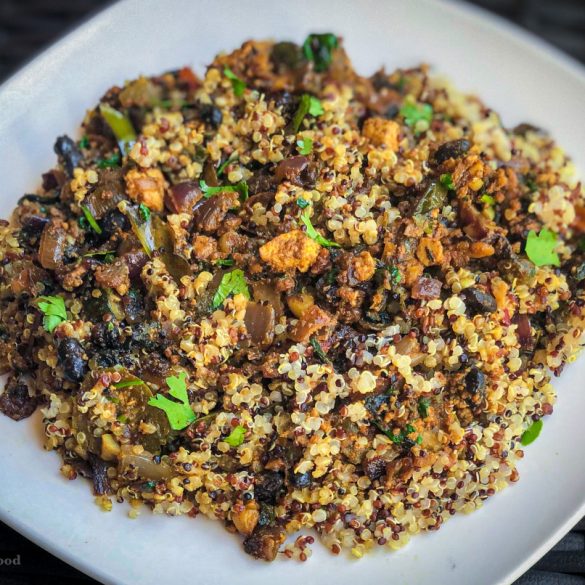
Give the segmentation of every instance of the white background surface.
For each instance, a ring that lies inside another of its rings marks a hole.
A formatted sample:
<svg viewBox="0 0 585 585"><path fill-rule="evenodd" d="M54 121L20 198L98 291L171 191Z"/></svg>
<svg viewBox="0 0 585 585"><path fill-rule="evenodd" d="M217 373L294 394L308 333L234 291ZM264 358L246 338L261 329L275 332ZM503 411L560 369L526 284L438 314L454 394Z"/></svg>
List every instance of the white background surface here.
<svg viewBox="0 0 585 585"><path fill-rule="evenodd" d="M329 31L341 34L359 72L371 73L380 66L411 66L425 60L465 89L476 92L501 115L509 127L525 120L548 129L585 169L585 76L578 66L506 25L493 26L493 18L433 0L288 0L128 0L104 12L42 55L0 89L0 216L7 217L19 195L38 185L40 174L55 163L52 148L55 137L65 132L74 134L86 108L92 106L109 86L141 74L153 74L190 63L200 73L218 50L231 50L250 37L269 37L302 41L308 32ZM476 585L510 583L551 547L585 512L585 422L585 356L556 382L560 400L537 442L529 447L520 466L521 482L489 500L481 511L451 520L437 533L418 537L397 554L383 551L358 561L333 556L316 544L314 556L305 564L284 560L269 564L253 561L241 551L239 539L224 532L219 523L198 519L156 517L145 510L138 520L126 519L127 505L117 506L106 515L95 506L88 481L67 482L59 475L59 457L42 451L38 417L18 424L0 416L0 518L75 566L108 583L245 585L314 583L343 585L356 583L404 585Z"/></svg>

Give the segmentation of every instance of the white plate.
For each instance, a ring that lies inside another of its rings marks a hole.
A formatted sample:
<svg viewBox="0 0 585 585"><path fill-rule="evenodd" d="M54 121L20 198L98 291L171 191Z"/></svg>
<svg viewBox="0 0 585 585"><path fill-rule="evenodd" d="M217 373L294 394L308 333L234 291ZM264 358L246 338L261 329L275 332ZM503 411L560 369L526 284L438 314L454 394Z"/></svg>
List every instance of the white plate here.
<svg viewBox="0 0 585 585"><path fill-rule="evenodd" d="M528 121L549 129L574 157L581 168L585 168L585 76L581 67L525 34L482 13L438 1L374 0L270 0L129 0L104 11L36 59L0 89L0 216L6 217L20 195L38 184L39 175L55 163L51 145L58 134L75 132L85 109L93 105L108 87L140 73L151 74L191 63L200 71L219 50L231 50L250 37L271 37L301 41L309 31L333 31L342 35L359 71L370 73L383 64L390 68L428 61L464 88L478 93L501 114L507 125ZM556 382L560 400L553 416L546 419L542 437L528 449L520 466L521 482L491 499L480 512L451 520L437 533L414 538L410 545L398 553L381 552L358 561L333 556L316 544L314 557L306 564L283 560L270 564L253 561L241 551L239 540L213 521L155 516L145 511L137 521L126 519L127 506L116 506L109 515L97 510L87 481L68 482L60 476L58 456L42 452L38 419L18 424L0 416L0 518L53 553L105 583L129 584L231 584L366 583L478 585L512 582L554 544L585 512L585 460L580 451L585 442L585 391L585 355Z"/></svg>

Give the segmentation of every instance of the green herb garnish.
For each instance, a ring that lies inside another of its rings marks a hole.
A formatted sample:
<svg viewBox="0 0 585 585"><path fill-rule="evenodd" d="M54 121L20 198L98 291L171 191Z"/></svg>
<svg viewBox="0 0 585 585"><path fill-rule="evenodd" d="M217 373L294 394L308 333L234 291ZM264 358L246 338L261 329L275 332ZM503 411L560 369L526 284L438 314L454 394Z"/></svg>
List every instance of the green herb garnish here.
<svg viewBox="0 0 585 585"><path fill-rule="evenodd" d="M51 332L61 323L67 321L67 316L64 299L58 296L43 296L38 299L37 307L44 313L43 322L43 326L47 332Z"/></svg>
<svg viewBox="0 0 585 585"><path fill-rule="evenodd" d="M221 282L213 298L212 305L213 309L218 309L228 297L238 294L242 294L249 300L250 296L244 273L241 269L237 269L223 275Z"/></svg>
<svg viewBox="0 0 585 585"><path fill-rule="evenodd" d="M305 211L301 214L300 218L302 222L306 227L306 234L312 239L322 246L325 247L342 247L337 243L327 239L317 232L311 222L309 215L309 210L305 208Z"/></svg>
<svg viewBox="0 0 585 585"><path fill-rule="evenodd" d="M311 203L301 197L298 197L296 201L297 205L302 209L303 209L307 208L310 204Z"/></svg>
<svg viewBox="0 0 585 585"><path fill-rule="evenodd" d="M455 186L453 182L452 176L449 172L440 176L440 183L448 189L451 190L455 190Z"/></svg>
<svg viewBox="0 0 585 585"><path fill-rule="evenodd" d="M246 430L242 425L237 425L231 432L228 437L224 438L224 442L228 443L232 447L237 447L241 445L244 441Z"/></svg>
<svg viewBox="0 0 585 585"><path fill-rule="evenodd" d="M301 155L307 155L311 153L312 152L313 144L313 140L310 138L303 138L305 139L301 139L297 140L297 146Z"/></svg>
<svg viewBox="0 0 585 585"><path fill-rule="evenodd" d="M149 405L164 411L167 416L170 425L173 430L182 430L198 419L197 416L193 411L189 403L186 382L186 376L185 372L180 372L179 376L171 376L165 379L170 390L169 394L179 402L174 401L163 395L157 394L148 401Z"/></svg>
<svg viewBox="0 0 585 585"><path fill-rule="evenodd" d="M538 235L533 229L529 232L526 244L526 253L528 257L538 267L549 265L560 266L560 260L557 254L554 250L557 245L557 235L553 232L545 228L543 228Z"/></svg>
<svg viewBox="0 0 585 585"><path fill-rule="evenodd" d="M329 363L330 361L320 344L315 337L310 337L310 344L312 347L315 355L324 363Z"/></svg>
<svg viewBox="0 0 585 585"><path fill-rule="evenodd" d="M121 152L125 154L131 149L137 138L134 128L131 121L127 115L113 108L107 104L101 104L99 108L102 116L106 122L110 127L116 138Z"/></svg>
<svg viewBox="0 0 585 585"><path fill-rule="evenodd" d="M217 177L220 177L224 172L228 165L232 162L236 161L239 157L238 153L234 152L229 156L227 160L222 163L217 170L217 174L216 172Z"/></svg>
<svg viewBox="0 0 585 585"><path fill-rule="evenodd" d="M415 134L420 133L416 128L419 122L423 121L429 124L432 120L433 114L433 109L431 105L426 103L419 104L411 103L404 103L399 112L403 117L406 124L415 130Z"/></svg>
<svg viewBox="0 0 585 585"><path fill-rule="evenodd" d="M292 123L294 133L298 132L303 120L307 114L309 114L315 117L322 115L324 112L321 102L316 98L308 94L303 94L296 112L295 112Z"/></svg>
<svg viewBox="0 0 585 585"><path fill-rule="evenodd" d="M399 269L395 266L388 266L386 267L390 274L390 278L393 283L397 284L401 282L402 277Z"/></svg>
<svg viewBox="0 0 585 585"><path fill-rule="evenodd" d="M430 405L430 401L428 398L422 397L421 397L418 402L418 412L421 418L427 418Z"/></svg>
<svg viewBox="0 0 585 585"><path fill-rule="evenodd" d="M87 135L84 135L80 140L78 144L79 144L79 148L84 149L90 148L89 147L89 139Z"/></svg>
<svg viewBox="0 0 585 585"><path fill-rule="evenodd" d="M231 81L234 94L238 97L242 96L246 88L246 83L235 75L229 68L225 67L224 70L224 75Z"/></svg>
<svg viewBox="0 0 585 585"><path fill-rule="evenodd" d="M116 152L111 156L107 158L98 160L97 163L98 168L102 169L109 168L114 168L120 166L120 154Z"/></svg>
<svg viewBox="0 0 585 585"><path fill-rule="evenodd" d="M147 207L144 203L140 203L138 210L138 213L144 222L147 222L151 216L151 211L148 206Z"/></svg>
<svg viewBox="0 0 585 585"><path fill-rule="evenodd" d="M333 50L337 48L339 44L338 38L333 33L326 33L322 34L309 34L302 47L303 53L306 59L313 62L315 71L320 72L324 72L330 67L332 60L332 56Z"/></svg>
<svg viewBox="0 0 585 585"><path fill-rule="evenodd" d="M136 386L142 385L145 383L141 380L139 379L131 379L122 381L113 384L114 388L119 389Z"/></svg>
<svg viewBox="0 0 585 585"><path fill-rule="evenodd" d="M480 199L482 202L489 206L494 206L496 202L493 196L487 194L483 194Z"/></svg>
<svg viewBox="0 0 585 585"><path fill-rule="evenodd" d="M521 436L520 441L523 446L527 446L536 440L542 431L543 425L542 418L537 421L533 422Z"/></svg>
<svg viewBox="0 0 585 585"><path fill-rule="evenodd" d="M235 185L221 186L213 187L208 185L204 180L200 180L200 187L203 192L203 196L206 198L210 198L218 193L225 192L236 192L240 193L240 197L242 201L247 200L249 195L249 189L246 181L241 181Z"/></svg>
<svg viewBox="0 0 585 585"><path fill-rule="evenodd" d="M234 260L231 258L227 258L225 259L219 259L215 261L216 265L225 267L229 267L234 265Z"/></svg>
<svg viewBox="0 0 585 585"><path fill-rule="evenodd" d="M85 218L88 223L94 231L98 234L102 234L102 230L97 221L92 214L88 207L84 205L80 205L82 210Z"/></svg>

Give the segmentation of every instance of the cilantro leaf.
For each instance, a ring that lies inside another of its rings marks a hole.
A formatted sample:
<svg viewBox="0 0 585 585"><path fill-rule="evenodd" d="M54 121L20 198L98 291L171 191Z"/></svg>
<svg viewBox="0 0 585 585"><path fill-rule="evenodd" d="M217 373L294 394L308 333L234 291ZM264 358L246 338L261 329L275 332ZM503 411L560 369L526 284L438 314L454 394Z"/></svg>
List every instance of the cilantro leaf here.
<svg viewBox="0 0 585 585"><path fill-rule="evenodd" d="M144 220L142 221L147 222L151 216L151 212L150 208L143 203L140 203L138 210L140 217Z"/></svg>
<svg viewBox="0 0 585 585"><path fill-rule="evenodd" d="M309 114L315 117L322 115L324 112L321 102L316 98L308 94L303 94L296 112L295 112L292 123L294 133L298 132L304 118Z"/></svg>
<svg viewBox="0 0 585 585"><path fill-rule="evenodd" d="M232 162L236 161L239 157L238 153L234 152L218 167L216 175L219 177L223 174L228 165Z"/></svg>
<svg viewBox="0 0 585 585"><path fill-rule="evenodd" d="M117 152L110 157L103 159L99 159L97 162L97 167L101 169L110 168L114 168L120 165L120 154Z"/></svg>
<svg viewBox="0 0 585 585"><path fill-rule="evenodd" d="M317 232L312 224L309 216L309 212L308 208L301 214L300 218L302 222L306 227L306 232L307 236L308 236L319 244L324 247L342 247L337 243L327 239Z"/></svg>
<svg viewBox="0 0 585 585"><path fill-rule="evenodd" d="M234 94L238 97L242 96L246 88L246 83L235 75L229 68L225 67L224 70L224 75L231 81Z"/></svg>
<svg viewBox="0 0 585 585"><path fill-rule="evenodd" d="M200 187L203 192L203 196L206 198L209 198L218 193L225 192L236 192L240 193L240 197L242 201L247 200L249 195L249 190L247 182L244 179L235 185L221 186L213 187L208 185L204 180L200 180Z"/></svg>
<svg viewBox="0 0 585 585"><path fill-rule="evenodd" d="M299 151L300 155L307 155L311 153L312 152L313 144L313 140L310 138L306 138L302 139L298 139L296 144L297 144Z"/></svg>
<svg viewBox="0 0 585 585"><path fill-rule="evenodd" d="M306 59L313 62L315 71L319 72L323 72L330 68L332 57L333 50L337 48L339 44L338 38L333 33L325 33L321 34L309 34L303 44L302 50Z"/></svg>
<svg viewBox="0 0 585 585"><path fill-rule="evenodd" d="M164 411L167 416L170 425L173 430L181 430L187 427L197 419L197 415L193 411L190 405L186 385L186 376L185 372L181 372L178 376L171 376L166 378L166 382L170 389L169 394L180 402L174 401L163 395L157 394L148 401L149 405Z"/></svg>
<svg viewBox="0 0 585 585"><path fill-rule="evenodd" d="M320 344L315 337L310 337L310 344L313 348L314 354L316 356L324 363L329 363L330 361Z"/></svg>
<svg viewBox="0 0 585 585"><path fill-rule="evenodd" d="M449 172L440 176L440 183L448 189L451 190L455 190L455 186L453 182L452 176Z"/></svg>
<svg viewBox="0 0 585 585"><path fill-rule="evenodd" d="M227 297L242 293L248 300L250 296L244 273L241 269L237 269L223 275L222 279L212 301L212 306L214 310L221 306Z"/></svg>
<svg viewBox="0 0 585 585"><path fill-rule="evenodd" d="M557 235L553 232L545 228L543 228L538 235L533 229L529 232L526 244L526 253L529 259L537 266L544 266L549 265L560 266L560 260L557 254L554 250L557 244Z"/></svg>
<svg viewBox="0 0 585 585"><path fill-rule="evenodd" d="M86 220L93 230L98 234L102 234L102 230L97 221L92 214L88 207L84 205L81 205L81 208Z"/></svg>
<svg viewBox="0 0 585 585"><path fill-rule="evenodd" d="M540 419L532 423L522 435L520 439L521 445L525 446L529 445L537 439L541 432L543 427L543 423L542 419Z"/></svg>
<svg viewBox="0 0 585 585"><path fill-rule="evenodd" d="M142 380L138 379L130 379L122 381L121 381L113 385L115 389L120 389L128 387L143 385L144 383Z"/></svg>
<svg viewBox="0 0 585 585"><path fill-rule="evenodd" d="M43 322L43 326L47 332L51 332L61 323L67 320L67 316L64 299L58 296L43 296L38 299L37 307L44 313Z"/></svg>
<svg viewBox="0 0 585 585"><path fill-rule="evenodd" d="M425 122L429 125L432 120L433 114L433 109L431 105L426 103L419 104L411 103L404 103L398 112L403 117L406 124L415 130L415 134L421 132L417 128L419 122Z"/></svg>
<svg viewBox="0 0 585 585"><path fill-rule="evenodd" d="M237 425L231 432L228 437L225 438L224 441L233 447L237 447L241 445L244 441L246 430L242 425Z"/></svg>
<svg viewBox="0 0 585 585"><path fill-rule="evenodd" d="M427 418L430 405L430 401L428 398L422 397L421 397L418 402L418 412L421 418Z"/></svg>

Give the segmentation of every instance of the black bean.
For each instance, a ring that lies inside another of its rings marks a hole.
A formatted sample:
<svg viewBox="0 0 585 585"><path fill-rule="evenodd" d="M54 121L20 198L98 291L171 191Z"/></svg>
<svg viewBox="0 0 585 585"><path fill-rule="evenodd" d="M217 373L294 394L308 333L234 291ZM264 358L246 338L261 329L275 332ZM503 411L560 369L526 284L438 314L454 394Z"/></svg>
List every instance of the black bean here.
<svg viewBox="0 0 585 585"><path fill-rule="evenodd" d="M217 129L221 124L223 119L221 110L215 106L210 104L200 104L199 109L200 117L203 122L208 125L215 129Z"/></svg>
<svg viewBox="0 0 585 585"><path fill-rule="evenodd" d="M119 231L124 232L130 230L130 223L126 216L116 209L114 209L107 212L103 219L101 221L102 234L104 239L109 239Z"/></svg>
<svg viewBox="0 0 585 585"><path fill-rule="evenodd" d="M36 409L38 401L36 396L30 397L28 387L23 379L15 377L11 377L8 382L4 391L0 397L0 411L13 420L18 421L29 417Z"/></svg>
<svg viewBox="0 0 585 585"><path fill-rule="evenodd" d="M276 504L278 499L280 496L284 486L284 480L282 474L275 472L265 472L257 481L254 492L257 500L261 502L266 502L272 504Z"/></svg>
<svg viewBox="0 0 585 585"><path fill-rule="evenodd" d="M120 329L111 323L99 323L93 327L92 334L92 340L95 345L101 348L108 348L112 349L118 347L120 340Z"/></svg>
<svg viewBox="0 0 585 585"><path fill-rule="evenodd" d="M465 386L467 391L473 394L483 394L485 390L486 381L485 374L480 370L477 367L473 366L468 372L465 377Z"/></svg>
<svg viewBox="0 0 585 585"><path fill-rule="evenodd" d="M440 164L452 158L460 158L470 149L471 145L469 141L465 139L459 139L442 144L435 153L434 158L436 162Z"/></svg>
<svg viewBox="0 0 585 585"><path fill-rule="evenodd" d="M58 137L54 145L54 150L69 176L73 176L73 170L78 167L83 159L83 155L77 146L77 144L71 138L66 135Z"/></svg>
<svg viewBox="0 0 585 585"><path fill-rule="evenodd" d="M292 476L292 482L293 486L300 489L311 486L312 481L310 472L306 472L304 473L294 473Z"/></svg>
<svg viewBox="0 0 585 585"><path fill-rule="evenodd" d="M365 459L362 464L364 472L368 477L372 481L380 478L386 474L387 461L379 456L375 456L369 459Z"/></svg>
<svg viewBox="0 0 585 585"><path fill-rule="evenodd" d="M80 382L84 377L87 371L87 362L84 358L84 350L80 343L76 339L68 337L64 339L60 344L58 348L58 355L59 361L63 368L64 372L64 377L71 382Z"/></svg>
<svg viewBox="0 0 585 585"><path fill-rule="evenodd" d="M462 291L461 295L465 301L466 307L470 315L474 316L478 314L483 314L495 312L497 309L496 299L490 294L476 287L470 287Z"/></svg>

